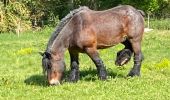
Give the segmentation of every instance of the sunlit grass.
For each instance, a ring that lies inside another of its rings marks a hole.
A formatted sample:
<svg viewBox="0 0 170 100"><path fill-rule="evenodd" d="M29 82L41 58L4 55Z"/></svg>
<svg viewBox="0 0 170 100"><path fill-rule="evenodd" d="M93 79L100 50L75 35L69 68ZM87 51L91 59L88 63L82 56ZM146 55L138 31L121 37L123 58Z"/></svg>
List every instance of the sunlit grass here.
<svg viewBox="0 0 170 100"><path fill-rule="evenodd" d="M115 66L114 62L115 58L117 52L123 48L123 45L118 45L109 49L100 50L100 55L104 62L107 67L108 75L108 81L102 81L98 80L95 66L86 54L80 54L80 73L81 75L79 83L71 83L65 82L60 86L51 87L46 83L45 79L42 74L41 63L41 57L37 52L42 51L46 48L47 41L52 31L51 29L47 29L40 32L31 32L23 34L19 37L13 34L0 34L0 71L0 100L16 99L20 100L31 99L35 100L38 99L42 99L51 100L55 99L74 100L78 99L83 100L94 99L99 100L103 100L107 99L112 100L169 100L170 96L170 46L170 31L163 31L155 30L145 34L143 39L142 48L145 58L142 66L141 77L130 78L126 78L126 76L133 64L133 57L129 63L123 67L119 67ZM69 55L67 51L65 54L65 59L67 67L66 73L68 74L69 66Z"/></svg>
<svg viewBox="0 0 170 100"><path fill-rule="evenodd" d="M170 30L170 26L169 21L170 23L170 18L160 19L151 18L150 20L150 24L149 25L151 26L148 26L152 29L156 29L165 30ZM146 18L145 25L146 27L148 23Z"/></svg>

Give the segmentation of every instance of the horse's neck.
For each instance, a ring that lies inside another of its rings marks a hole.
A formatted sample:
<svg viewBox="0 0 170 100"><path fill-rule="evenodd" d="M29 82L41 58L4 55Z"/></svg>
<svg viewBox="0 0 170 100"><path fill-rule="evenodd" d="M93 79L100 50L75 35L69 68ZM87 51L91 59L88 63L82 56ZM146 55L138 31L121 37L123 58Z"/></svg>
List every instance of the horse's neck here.
<svg viewBox="0 0 170 100"><path fill-rule="evenodd" d="M65 52L69 45L69 41L71 36L69 35L71 35L70 31L64 30L57 36L57 37L54 41L51 47L51 50L50 50L52 54L56 55L57 59L58 57L58 56L62 58L64 56L64 52Z"/></svg>

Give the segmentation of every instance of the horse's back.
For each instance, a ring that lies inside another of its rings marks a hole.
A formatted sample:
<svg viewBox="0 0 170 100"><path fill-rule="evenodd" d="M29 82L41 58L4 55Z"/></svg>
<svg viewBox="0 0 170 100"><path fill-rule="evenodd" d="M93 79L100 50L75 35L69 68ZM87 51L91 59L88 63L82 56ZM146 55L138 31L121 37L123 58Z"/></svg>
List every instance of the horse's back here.
<svg viewBox="0 0 170 100"><path fill-rule="evenodd" d="M122 31L123 35L126 35L132 38L137 36L141 38L144 31L144 20L143 15L139 12L141 11L139 11L133 7L129 5L122 5L115 7L111 9L104 11L103 12L107 12L112 14L109 14L112 16L110 16L112 23L114 31L116 29L117 33L121 33L119 32ZM101 12L99 12L99 13L103 13ZM106 18L109 19L109 17ZM123 28L123 30L120 29ZM105 16L104 14L103 16ZM116 26L117 28L115 28ZM124 34L125 33L127 34Z"/></svg>
<svg viewBox="0 0 170 100"><path fill-rule="evenodd" d="M85 44L83 45L88 46L94 43L96 44L98 48L103 48L112 46L117 44L123 41L124 40L124 36L134 37L137 35L140 37L142 37L144 26L143 18L141 14L134 8L131 6L125 5L121 5L108 10L100 11L95 11L88 9L83 10L76 14L73 19L74 30L75 30L73 34L75 34L74 36L78 45L81 47L84 47L80 44Z"/></svg>

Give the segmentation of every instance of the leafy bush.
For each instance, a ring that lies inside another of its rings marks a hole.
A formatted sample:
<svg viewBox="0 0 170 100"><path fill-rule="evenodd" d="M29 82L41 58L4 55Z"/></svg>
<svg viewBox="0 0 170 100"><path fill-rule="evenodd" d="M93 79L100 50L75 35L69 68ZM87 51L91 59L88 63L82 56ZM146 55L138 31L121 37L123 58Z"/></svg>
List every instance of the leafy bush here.
<svg viewBox="0 0 170 100"><path fill-rule="evenodd" d="M102 10L111 8L116 6L120 4L126 4L131 5L138 9L142 10L147 14L154 15L158 18L165 18L169 17L170 4L169 0L118 0L1 0L0 3L0 33L8 32L12 32L19 33L26 30L30 29L32 27L42 27L45 25L51 26L55 26L58 24L59 20L69 13L69 11L79 7L80 6L87 6L91 9L96 10ZM166 21L165 24L162 20L158 22L156 21L151 22L151 27L155 28L168 29L169 29L169 26ZM161 27L158 26L162 25L161 26Z"/></svg>
<svg viewBox="0 0 170 100"><path fill-rule="evenodd" d="M0 33L12 31L11 32L19 33L23 31L27 30L31 28L31 25L29 19L29 15L30 11L27 8L23 3L18 2L14 1L16 2L10 2L8 5L4 6L4 5L1 1L0 4Z"/></svg>

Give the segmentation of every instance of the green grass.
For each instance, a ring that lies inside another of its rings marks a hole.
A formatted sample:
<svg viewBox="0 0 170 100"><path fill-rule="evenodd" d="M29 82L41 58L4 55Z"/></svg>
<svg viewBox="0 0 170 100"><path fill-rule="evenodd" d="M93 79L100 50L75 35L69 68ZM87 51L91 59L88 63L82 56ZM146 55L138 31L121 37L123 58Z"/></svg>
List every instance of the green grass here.
<svg viewBox="0 0 170 100"><path fill-rule="evenodd" d="M121 68L114 65L115 56L117 51L121 50L123 47L122 45L118 45L110 49L100 50L100 55L104 62L107 67L108 75L108 81L101 81L97 79L96 69L94 65L90 59L84 54L80 54L80 61L81 79L76 83L71 83L65 82L59 86L48 86L42 74L41 63L41 57L38 53L38 51L43 51L45 48L52 29L47 29L40 32L30 32L23 34L18 37L13 34L0 34L0 96L0 100L15 100L13 99L20 100L38 100L36 99L55 100L61 99L68 100L75 100L77 99L86 100L90 99L94 100L108 100L106 99L115 100L169 100L170 96L170 35L170 31L163 31L155 30L144 34L143 45L142 49L145 57L145 59L142 66L141 77L125 78L127 74L132 66L133 62L132 61L128 64ZM69 69L69 56L67 51L65 57L67 68L67 74Z"/></svg>
<svg viewBox="0 0 170 100"><path fill-rule="evenodd" d="M169 25L170 21L170 18L160 19L151 18L150 21L150 28L153 29L166 30L170 30L170 23ZM147 20L145 20L145 26L147 26Z"/></svg>

